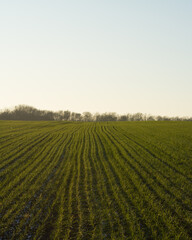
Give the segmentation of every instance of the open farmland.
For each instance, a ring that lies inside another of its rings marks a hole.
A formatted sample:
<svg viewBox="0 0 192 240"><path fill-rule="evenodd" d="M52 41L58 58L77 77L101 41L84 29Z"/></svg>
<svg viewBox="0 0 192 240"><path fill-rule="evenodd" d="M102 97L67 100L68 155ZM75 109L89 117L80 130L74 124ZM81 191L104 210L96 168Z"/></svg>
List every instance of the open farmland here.
<svg viewBox="0 0 192 240"><path fill-rule="evenodd" d="M0 239L114 239L192 239L192 122L116 122L94 123L70 122L18 122L0 121Z"/></svg>

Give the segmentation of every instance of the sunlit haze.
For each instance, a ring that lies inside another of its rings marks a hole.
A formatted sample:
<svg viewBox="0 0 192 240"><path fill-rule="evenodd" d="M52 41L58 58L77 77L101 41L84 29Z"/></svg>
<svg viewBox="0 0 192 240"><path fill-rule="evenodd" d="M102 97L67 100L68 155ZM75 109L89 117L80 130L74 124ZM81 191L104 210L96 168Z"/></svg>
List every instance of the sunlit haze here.
<svg viewBox="0 0 192 240"><path fill-rule="evenodd" d="M177 116L192 116L192 0L150 0L146 1L140 0L136 1L122 0L117 1L111 0L99 0L95 1L89 0L67 0L38 0L28 1L0 1L0 109L9 108L19 104L29 105L40 109L55 110L69 110L81 113L85 111L96 112L116 112L120 114L140 112L158 115Z"/></svg>

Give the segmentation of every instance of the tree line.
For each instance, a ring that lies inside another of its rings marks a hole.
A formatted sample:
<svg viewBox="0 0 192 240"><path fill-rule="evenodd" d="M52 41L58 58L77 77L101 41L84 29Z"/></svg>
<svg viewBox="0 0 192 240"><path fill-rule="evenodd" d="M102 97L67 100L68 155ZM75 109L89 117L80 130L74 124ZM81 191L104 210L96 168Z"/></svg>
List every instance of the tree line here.
<svg viewBox="0 0 192 240"><path fill-rule="evenodd" d="M95 121L192 121L192 117L177 117L157 116L153 116L149 114L138 113L130 114L130 113L122 115L118 115L118 114L114 112L110 113L104 113L100 114L100 113L93 114L89 112L78 113L69 111L69 110L62 111L62 110L54 112L55 111L41 110L37 109L33 107L24 105L15 106L13 110L7 109L0 111L0 120L14 120L37 121L84 121L88 122Z"/></svg>

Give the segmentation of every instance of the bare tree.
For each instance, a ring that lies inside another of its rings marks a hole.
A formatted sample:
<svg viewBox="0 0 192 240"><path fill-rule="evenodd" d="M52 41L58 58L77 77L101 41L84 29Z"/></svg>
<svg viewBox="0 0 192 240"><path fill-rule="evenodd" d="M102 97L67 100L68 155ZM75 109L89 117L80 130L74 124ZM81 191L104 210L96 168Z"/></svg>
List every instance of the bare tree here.
<svg viewBox="0 0 192 240"><path fill-rule="evenodd" d="M70 120L70 118L71 112L67 110L68 111L64 111L63 116L63 120L67 120L66 121Z"/></svg>
<svg viewBox="0 0 192 240"><path fill-rule="evenodd" d="M127 121L128 120L127 115L122 115L119 117L119 121Z"/></svg>
<svg viewBox="0 0 192 240"><path fill-rule="evenodd" d="M83 121L88 121L89 122L93 120L92 115L90 112L84 112L83 115Z"/></svg>
<svg viewBox="0 0 192 240"><path fill-rule="evenodd" d="M24 105L20 105L11 110L7 109L3 110L5 111L0 111L0 120L24 120L39 121L43 120L46 121L50 121L54 120L59 121L63 120L67 121L71 120L72 121L192 121L192 117L176 117L158 116L154 116L147 114L137 113L133 114L121 115L120 116L113 112L111 113L102 113L104 114L97 113L93 115L89 112L84 112L83 114L67 111L69 110L63 111L61 110L56 112L36 109L36 108L29 106Z"/></svg>

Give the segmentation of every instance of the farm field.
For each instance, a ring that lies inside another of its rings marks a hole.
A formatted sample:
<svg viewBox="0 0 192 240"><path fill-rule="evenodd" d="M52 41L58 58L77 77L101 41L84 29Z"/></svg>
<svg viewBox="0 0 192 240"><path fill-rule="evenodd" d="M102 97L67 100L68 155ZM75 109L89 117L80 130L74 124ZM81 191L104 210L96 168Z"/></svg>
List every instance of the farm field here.
<svg viewBox="0 0 192 240"><path fill-rule="evenodd" d="M192 239L192 122L63 122L28 122L0 121L0 240L9 239L128 239Z"/></svg>

